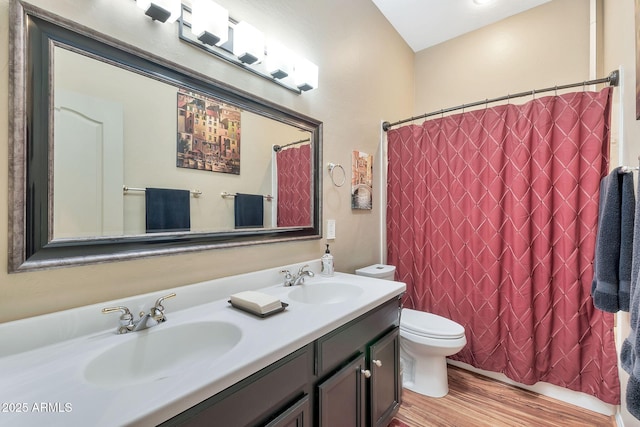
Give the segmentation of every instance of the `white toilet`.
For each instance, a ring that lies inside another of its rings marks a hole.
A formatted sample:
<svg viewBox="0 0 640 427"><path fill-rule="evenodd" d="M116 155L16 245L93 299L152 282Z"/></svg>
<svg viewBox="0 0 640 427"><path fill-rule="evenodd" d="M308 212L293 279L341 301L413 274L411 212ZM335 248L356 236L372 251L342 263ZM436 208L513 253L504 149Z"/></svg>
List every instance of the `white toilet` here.
<svg viewBox="0 0 640 427"><path fill-rule="evenodd" d="M410 309L403 308L401 313L400 330L400 340L401 362L403 366L403 387L418 393L432 397L444 397L448 392L448 386L446 357L459 352L466 344L466 340L464 328L456 322L434 314ZM395 266L376 264L356 270L357 275L389 280L394 280Z"/></svg>

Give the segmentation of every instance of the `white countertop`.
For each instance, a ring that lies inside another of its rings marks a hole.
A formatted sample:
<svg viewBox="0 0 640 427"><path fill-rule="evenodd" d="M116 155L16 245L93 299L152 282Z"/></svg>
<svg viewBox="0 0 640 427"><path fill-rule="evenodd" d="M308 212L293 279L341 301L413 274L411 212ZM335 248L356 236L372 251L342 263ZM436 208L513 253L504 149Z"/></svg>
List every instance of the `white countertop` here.
<svg viewBox="0 0 640 427"><path fill-rule="evenodd" d="M0 337L2 344L0 351L0 425L29 426L40 424L48 426L77 426L154 425L164 421L232 385L364 313L404 292L407 287L402 283L338 273L328 279L319 275L307 280L309 286L321 286L323 282L342 282L363 287L362 294L353 299L331 304L306 304L290 300L287 295L296 288L282 286L278 273L283 267L297 272L298 264L215 280L132 298L103 303L0 325ZM212 362L205 359L192 361L188 366L178 366L167 376L153 381L116 387L89 383L84 374L87 364L100 353L127 340L135 340L143 334L159 333L166 328L201 321L222 321L234 324L242 330L242 337L236 346ZM152 306L156 298L170 292L176 292L177 297L164 302L167 322L144 331L119 335L115 334L118 314L102 315L100 309L107 306L126 305L135 313L138 305ZM229 294L248 289L261 291L278 297L290 305L282 312L263 319L235 309L227 302ZM319 271L319 262L309 262L313 271Z"/></svg>

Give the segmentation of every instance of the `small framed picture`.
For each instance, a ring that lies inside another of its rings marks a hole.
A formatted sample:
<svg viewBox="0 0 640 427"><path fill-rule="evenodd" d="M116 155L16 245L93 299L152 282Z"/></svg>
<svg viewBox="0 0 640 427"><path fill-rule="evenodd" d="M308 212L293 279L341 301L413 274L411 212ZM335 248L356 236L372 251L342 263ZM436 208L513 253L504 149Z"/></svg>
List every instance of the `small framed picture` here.
<svg viewBox="0 0 640 427"><path fill-rule="evenodd" d="M365 210L372 210L372 189L373 167L373 156L363 152L352 151L352 182L351 201L352 209Z"/></svg>

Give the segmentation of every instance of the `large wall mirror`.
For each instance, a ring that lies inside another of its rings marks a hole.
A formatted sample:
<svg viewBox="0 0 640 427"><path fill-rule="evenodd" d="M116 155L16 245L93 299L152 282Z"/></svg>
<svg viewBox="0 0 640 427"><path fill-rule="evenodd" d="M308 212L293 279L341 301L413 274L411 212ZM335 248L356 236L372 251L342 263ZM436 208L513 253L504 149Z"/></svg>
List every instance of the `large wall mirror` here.
<svg viewBox="0 0 640 427"><path fill-rule="evenodd" d="M13 272L241 245L320 238L322 122L253 96L178 65L153 56L23 2L11 2L11 67L10 168L10 226L9 271Z"/></svg>

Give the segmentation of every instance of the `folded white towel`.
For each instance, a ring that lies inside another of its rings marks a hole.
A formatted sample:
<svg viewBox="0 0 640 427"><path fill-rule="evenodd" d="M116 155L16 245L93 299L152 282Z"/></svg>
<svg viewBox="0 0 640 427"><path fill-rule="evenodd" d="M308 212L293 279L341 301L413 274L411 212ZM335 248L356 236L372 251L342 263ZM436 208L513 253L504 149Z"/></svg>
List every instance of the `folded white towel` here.
<svg viewBox="0 0 640 427"><path fill-rule="evenodd" d="M265 314L280 308L282 307L281 301L276 297L263 293L255 291L243 291L230 296L231 304L259 314Z"/></svg>

